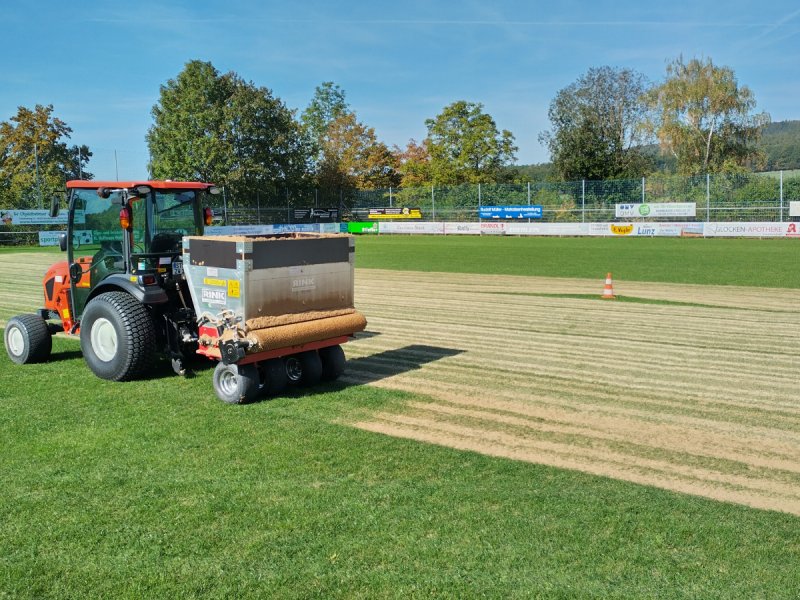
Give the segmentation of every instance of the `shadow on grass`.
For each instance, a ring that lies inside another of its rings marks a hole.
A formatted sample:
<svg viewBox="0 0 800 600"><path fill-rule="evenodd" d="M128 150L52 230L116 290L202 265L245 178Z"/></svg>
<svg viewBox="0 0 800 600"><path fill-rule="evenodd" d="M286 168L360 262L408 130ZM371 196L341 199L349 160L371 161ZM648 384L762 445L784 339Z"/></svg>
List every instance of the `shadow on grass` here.
<svg viewBox="0 0 800 600"><path fill-rule="evenodd" d="M390 377L416 370L427 364L464 353L459 349L414 344L400 348L388 350L371 355L348 360L346 369L341 379L309 388L298 388L290 389L282 396L295 398L312 396L325 393L344 390L350 387L372 383Z"/></svg>

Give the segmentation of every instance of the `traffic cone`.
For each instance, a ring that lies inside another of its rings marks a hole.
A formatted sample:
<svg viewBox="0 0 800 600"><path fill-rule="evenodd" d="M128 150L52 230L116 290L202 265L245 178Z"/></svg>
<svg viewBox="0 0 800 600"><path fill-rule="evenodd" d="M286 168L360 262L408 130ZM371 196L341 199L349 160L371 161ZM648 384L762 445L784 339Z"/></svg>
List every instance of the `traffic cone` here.
<svg viewBox="0 0 800 600"><path fill-rule="evenodd" d="M606 277L604 289L601 298L604 299L616 299L613 289L612 274L609 272Z"/></svg>

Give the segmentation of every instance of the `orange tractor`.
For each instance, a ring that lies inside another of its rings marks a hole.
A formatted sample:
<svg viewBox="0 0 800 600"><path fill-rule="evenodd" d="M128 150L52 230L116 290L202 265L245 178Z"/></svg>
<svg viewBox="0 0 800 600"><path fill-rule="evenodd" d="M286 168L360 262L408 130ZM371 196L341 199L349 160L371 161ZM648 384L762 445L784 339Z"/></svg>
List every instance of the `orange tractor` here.
<svg viewBox="0 0 800 600"><path fill-rule="evenodd" d="M353 239L346 235L280 234L256 236L202 236L213 217L208 198L219 190L210 183L159 181L127 182L69 181L68 185L68 228L60 243L67 259L52 265L43 279L45 306L34 314L17 315L7 322L4 338L9 358L19 364L46 361L50 356L54 332L80 336L81 349L88 367L100 378L121 381L146 376L158 355L166 356L177 373L184 374L188 357L199 354L218 361L213 378L214 391L224 402L239 403L282 392L288 384L311 385L322 379L336 379L344 369L345 359L340 345L366 326L365 318L353 308ZM58 201L54 199L51 214L58 214Z"/></svg>

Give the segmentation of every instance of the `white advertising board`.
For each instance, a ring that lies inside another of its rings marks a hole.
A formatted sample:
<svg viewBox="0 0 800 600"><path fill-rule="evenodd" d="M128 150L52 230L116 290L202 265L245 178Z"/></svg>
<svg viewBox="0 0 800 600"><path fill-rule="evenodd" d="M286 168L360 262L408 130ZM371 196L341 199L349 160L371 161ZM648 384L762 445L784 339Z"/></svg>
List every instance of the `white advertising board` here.
<svg viewBox="0 0 800 600"><path fill-rule="evenodd" d="M636 218L691 217L696 216L696 203L692 202L684 203L637 203L615 204L615 216L618 218Z"/></svg>
<svg viewBox="0 0 800 600"><path fill-rule="evenodd" d="M55 217L51 218L48 210L2 210L0 213L0 224L5 225L33 225L37 224L50 225L67 225L68 213L66 210L62 211ZM75 211L74 223L81 224L85 223L85 215L84 211Z"/></svg>
<svg viewBox="0 0 800 600"><path fill-rule="evenodd" d="M481 222L480 225L481 235L504 235L506 231L507 224L503 222Z"/></svg>
<svg viewBox="0 0 800 600"><path fill-rule="evenodd" d="M444 231L445 235L481 235L481 225L477 222L446 222L444 225Z"/></svg>
<svg viewBox="0 0 800 600"><path fill-rule="evenodd" d="M412 221L406 222L396 222L390 221L388 222L381 222L379 226L379 233L400 234L444 234L444 222L416 222Z"/></svg>
<svg viewBox="0 0 800 600"><path fill-rule="evenodd" d="M783 223L771 222L718 222L714 223L706 223L704 229L704 235L707 237L800 237L800 223L794 222Z"/></svg>
<svg viewBox="0 0 800 600"><path fill-rule="evenodd" d="M505 233L508 235L525 235L548 236L580 236L589 234L589 224L579 223L512 223L506 223L506 229Z"/></svg>
<svg viewBox="0 0 800 600"><path fill-rule="evenodd" d="M800 217L800 201L789 201L789 215L793 217Z"/></svg>

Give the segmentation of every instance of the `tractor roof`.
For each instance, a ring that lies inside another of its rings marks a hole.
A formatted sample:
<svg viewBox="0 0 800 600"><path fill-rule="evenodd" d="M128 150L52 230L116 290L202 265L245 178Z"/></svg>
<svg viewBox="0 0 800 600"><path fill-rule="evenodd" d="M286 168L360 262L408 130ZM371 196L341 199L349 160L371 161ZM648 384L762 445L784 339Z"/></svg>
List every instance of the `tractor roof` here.
<svg viewBox="0 0 800 600"><path fill-rule="evenodd" d="M211 183L161 180L157 181L139 180L141 181L106 181L84 180L69 180L66 185L68 189L96 189L101 187L105 187L114 189L123 188L130 188L141 185L147 185L155 189L206 189L215 185Z"/></svg>

